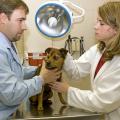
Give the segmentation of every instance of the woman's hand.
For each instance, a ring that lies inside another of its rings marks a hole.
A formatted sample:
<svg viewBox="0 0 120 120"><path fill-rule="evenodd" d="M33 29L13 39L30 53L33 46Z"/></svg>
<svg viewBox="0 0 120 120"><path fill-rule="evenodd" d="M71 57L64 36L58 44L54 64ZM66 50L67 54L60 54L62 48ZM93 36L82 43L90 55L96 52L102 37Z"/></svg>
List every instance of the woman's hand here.
<svg viewBox="0 0 120 120"><path fill-rule="evenodd" d="M69 84L68 83L64 81L65 82L61 81L63 82L57 82L49 83L50 87L54 90L61 93L67 93L69 86Z"/></svg>

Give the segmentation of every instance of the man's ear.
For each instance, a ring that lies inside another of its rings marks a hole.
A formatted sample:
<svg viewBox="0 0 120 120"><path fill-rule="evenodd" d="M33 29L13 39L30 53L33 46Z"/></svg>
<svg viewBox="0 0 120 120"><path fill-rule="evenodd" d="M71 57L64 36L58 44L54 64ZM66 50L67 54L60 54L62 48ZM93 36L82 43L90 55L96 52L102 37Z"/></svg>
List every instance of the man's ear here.
<svg viewBox="0 0 120 120"><path fill-rule="evenodd" d="M8 16L4 13L0 13L0 22L1 24L5 24L6 22L7 20L8 22Z"/></svg>

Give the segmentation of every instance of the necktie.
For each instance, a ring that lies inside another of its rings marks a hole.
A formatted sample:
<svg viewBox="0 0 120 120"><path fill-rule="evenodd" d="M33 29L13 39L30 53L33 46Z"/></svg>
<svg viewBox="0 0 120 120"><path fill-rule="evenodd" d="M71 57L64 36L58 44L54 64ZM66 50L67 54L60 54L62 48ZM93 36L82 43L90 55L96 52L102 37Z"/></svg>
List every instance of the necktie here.
<svg viewBox="0 0 120 120"><path fill-rule="evenodd" d="M13 43L11 41L11 46L14 52L17 54L16 48L15 47Z"/></svg>

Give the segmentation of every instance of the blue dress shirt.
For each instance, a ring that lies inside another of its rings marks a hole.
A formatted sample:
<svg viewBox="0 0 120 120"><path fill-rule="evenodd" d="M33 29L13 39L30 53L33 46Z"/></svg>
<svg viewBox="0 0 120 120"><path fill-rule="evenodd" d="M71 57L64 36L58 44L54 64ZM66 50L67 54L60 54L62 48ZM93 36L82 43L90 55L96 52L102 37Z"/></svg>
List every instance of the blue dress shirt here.
<svg viewBox="0 0 120 120"><path fill-rule="evenodd" d="M12 50L11 44L7 37L2 33L0 31L0 120L6 120L11 114L15 112L20 103L28 99L29 97L34 95L40 92L42 88L42 78L37 76L33 77L36 69L36 67L23 67L20 62L19 58L13 49Z"/></svg>

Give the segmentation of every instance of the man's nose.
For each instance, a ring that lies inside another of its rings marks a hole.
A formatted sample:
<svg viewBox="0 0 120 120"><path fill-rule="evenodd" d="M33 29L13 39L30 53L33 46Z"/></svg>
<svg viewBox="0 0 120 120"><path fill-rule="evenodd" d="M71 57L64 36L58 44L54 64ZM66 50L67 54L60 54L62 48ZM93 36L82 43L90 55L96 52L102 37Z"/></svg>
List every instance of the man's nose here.
<svg viewBox="0 0 120 120"><path fill-rule="evenodd" d="M22 30L27 30L27 26L25 22L23 22L22 26Z"/></svg>

